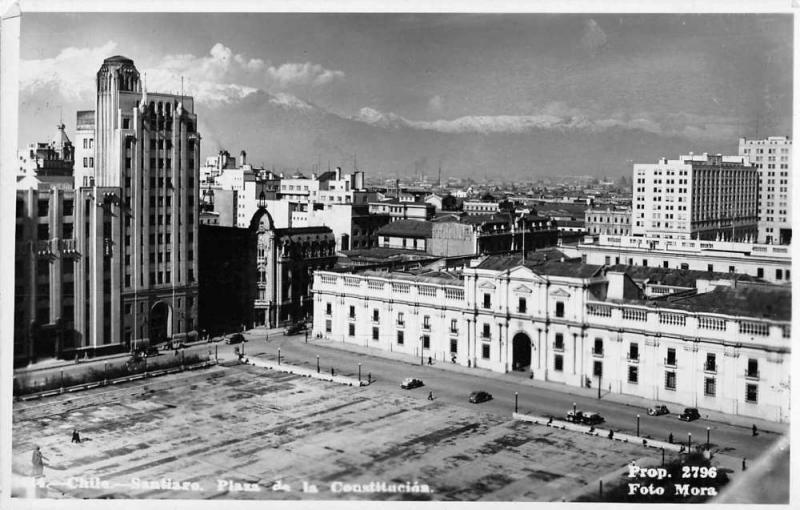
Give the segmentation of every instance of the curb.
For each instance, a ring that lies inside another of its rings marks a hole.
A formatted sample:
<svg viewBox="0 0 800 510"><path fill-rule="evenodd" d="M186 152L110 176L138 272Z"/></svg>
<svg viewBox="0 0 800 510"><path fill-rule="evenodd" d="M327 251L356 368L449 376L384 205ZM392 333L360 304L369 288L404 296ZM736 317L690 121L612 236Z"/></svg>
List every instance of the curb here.
<svg viewBox="0 0 800 510"><path fill-rule="evenodd" d="M261 367L280 372L299 375L325 381L337 383L352 386L367 386L369 383L363 379L359 381L357 378L346 376L334 375L332 376L322 372L318 373L316 371L292 365L278 364L271 361L260 359L254 359L245 358L241 362L252 366Z"/></svg>

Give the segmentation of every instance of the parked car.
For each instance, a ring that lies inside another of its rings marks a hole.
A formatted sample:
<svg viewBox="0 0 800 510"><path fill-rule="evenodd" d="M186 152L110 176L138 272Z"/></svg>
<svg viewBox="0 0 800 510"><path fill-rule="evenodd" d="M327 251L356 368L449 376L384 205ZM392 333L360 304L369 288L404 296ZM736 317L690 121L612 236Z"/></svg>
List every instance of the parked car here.
<svg viewBox="0 0 800 510"><path fill-rule="evenodd" d="M492 395L484 391L477 391L470 394L469 399L469 403L480 403L492 400Z"/></svg>
<svg viewBox="0 0 800 510"><path fill-rule="evenodd" d="M226 337L225 343L228 344L236 344L246 342L246 340L242 334L238 333L236 333L227 338Z"/></svg>
<svg viewBox="0 0 800 510"><path fill-rule="evenodd" d="M421 379L414 378L405 378L401 384L401 389L411 389L423 386L425 385Z"/></svg>
<svg viewBox="0 0 800 510"><path fill-rule="evenodd" d="M697 408L685 408L683 413L678 416L678 419L683 421L687 421L687 422L696 420L700 418L700 414Z"/></svg>
<svg viewBox="0 0 800 510"><path fill-rule="evenodd" d="M576 411L568 411L566 417L566 421L583 424L592 425L598 424L604 422L604 418L596 412L590 412L578 410Z"/></svg>
<svg viewBox="0 0 800 510"><path fill-rule="evenodd" d="M307 330L307 326L305 322L301 323L295 323L288 326L284 329L284 335L294 335L302 332Z"/></svg>
<svg viewBox="0 0 800 510"><path fill-rule="evenodd" d="M647 414L650 416L656 416L665 415L670 413L669 409L664 405L657 405L647 409Z"/></svg>

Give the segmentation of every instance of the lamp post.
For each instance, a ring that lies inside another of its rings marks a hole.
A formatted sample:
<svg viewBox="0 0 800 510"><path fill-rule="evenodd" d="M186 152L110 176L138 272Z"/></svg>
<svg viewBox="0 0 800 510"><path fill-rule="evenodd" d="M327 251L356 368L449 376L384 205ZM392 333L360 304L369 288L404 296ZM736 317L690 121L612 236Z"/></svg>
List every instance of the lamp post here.
<svg viewBox="0 0 800 510"><path fill-rule="evenodd" d="M518 392L515 392L515 413L518 413Z"/></svg>
<svg viewBox="0 0 800 510"><path fill-rule="evenodd" d="M710 448L710 426L707 426L707 436L706 449L709 450Z"/></svg>
<svg viewBox="0 0 800 510"><path fill-rule="evenodd" d="M280 348L278 348L277 353L278 364L280 365L281 363L281 353Z"/></svg>
<svg viewBox="0 0 800 510"><path fill-rule="evenodd" d="M597 398L600 399L601 399L602 378L602 374L601 372L598 376L598 387Z"/></svg>
<svg viewBox="0 0 800 510"><path fill-rule="evenodd" d="M691 450L691 443L692 435L690 431L688 434L688 451L690 454Z"/></svg>
<svg viewBox="0 0 800 510"><path fill-rule="evenodd" d="M636 415L637 423L637 437L641 436L640 435L640 415L638 414Z"/></svg>
<svg viewBox="0 0 800 510"><path fill-rule="evenodd" d="M424 335L423 335L421 336L420 337L420 362L421 366L424 366L424 351L423 353L424 347Z"/></svg>
<svg viewBox="0 0 800 510"><path fill-rule="evenodd" d="M361 368L362 364L360 363L358 363L358 381L361 382Z"/></svg>
<svg viewBox="0 0 800 510"><path fill-rule="evenodd" d="M573 403L573 417L576 414L577 410L577 405L574 401Z"/></svg>
<svg viewBox="0 0 800 510"><path fill-rule="evenodd" d="M319 355L316 355L317 369L317 373L320 373L320 366L319 359Z"/></svg>

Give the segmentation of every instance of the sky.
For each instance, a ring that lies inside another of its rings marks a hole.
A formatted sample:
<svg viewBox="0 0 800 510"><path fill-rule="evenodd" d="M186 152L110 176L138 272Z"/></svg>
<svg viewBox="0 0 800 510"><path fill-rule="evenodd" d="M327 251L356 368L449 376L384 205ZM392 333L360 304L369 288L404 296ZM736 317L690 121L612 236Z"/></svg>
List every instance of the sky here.
<svg viewBox="0 0 800 510"><path fill-rule="evenodd" d="M20 145L50 139L62 115L69 133L74 132L75 110L94 108L94 75L105 57L119 54L132 58L151 91L179 93L183 76L185 93L195 97L204 155L246 150L252 161L269 167L310 169L314 164L359 167L373 173L399 175L417 171L433 174L441 166L449 176L630 175L632 161L645 162L690 152L735 153L739 136L791 135L793 26L790 15L732 14L248 14L97 14L33 13L22 17L20 116Z"/></svg>

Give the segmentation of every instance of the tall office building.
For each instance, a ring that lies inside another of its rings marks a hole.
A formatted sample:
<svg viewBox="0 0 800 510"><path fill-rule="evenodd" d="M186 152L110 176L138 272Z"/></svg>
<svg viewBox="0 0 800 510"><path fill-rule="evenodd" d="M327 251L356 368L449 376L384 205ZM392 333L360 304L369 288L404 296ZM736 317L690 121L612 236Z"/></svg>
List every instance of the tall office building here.
<svg viewBox="0 0 800 510"><path fill-rule="evenodd" d="M72 193L17 192L18 260L29 260L18 273L17 302L27 310L23 325L18 323L15 356L21 361L53 356L69 356L131 349L139 343L183 338L196 328L198 210L197 195L200 136L196 132L197 121L191 97L146 92L132 60L119 56L106 59L97 74L96 110L78 112L78 174ZM68 230L61 215L72 215ZM69 300L49 294L63 292ZM36 229L26 227L35 217Z"/></svg>
<svg viewBox="0 0 800 510"><path fill-rule="evenodd" d="M755 139L739 138L739 155L749 157L751 162L758 170L760 182L759 199L758 242L768 244L789 244L791 240L791 218L792 212L791 201L792 173L792 142L790 138L785 136L776 136L765 139Z"/></svg>
<svg viewBox="0 0 800 510"><path fill-rule="evenodd" d="M633 170L633 195L631 233L635 236L641 236L672 239L733 240L755 240L758 222L758 171L744 156L696 155L690 153L675 160L660 159L656 164L635 164Z"/></svg>

